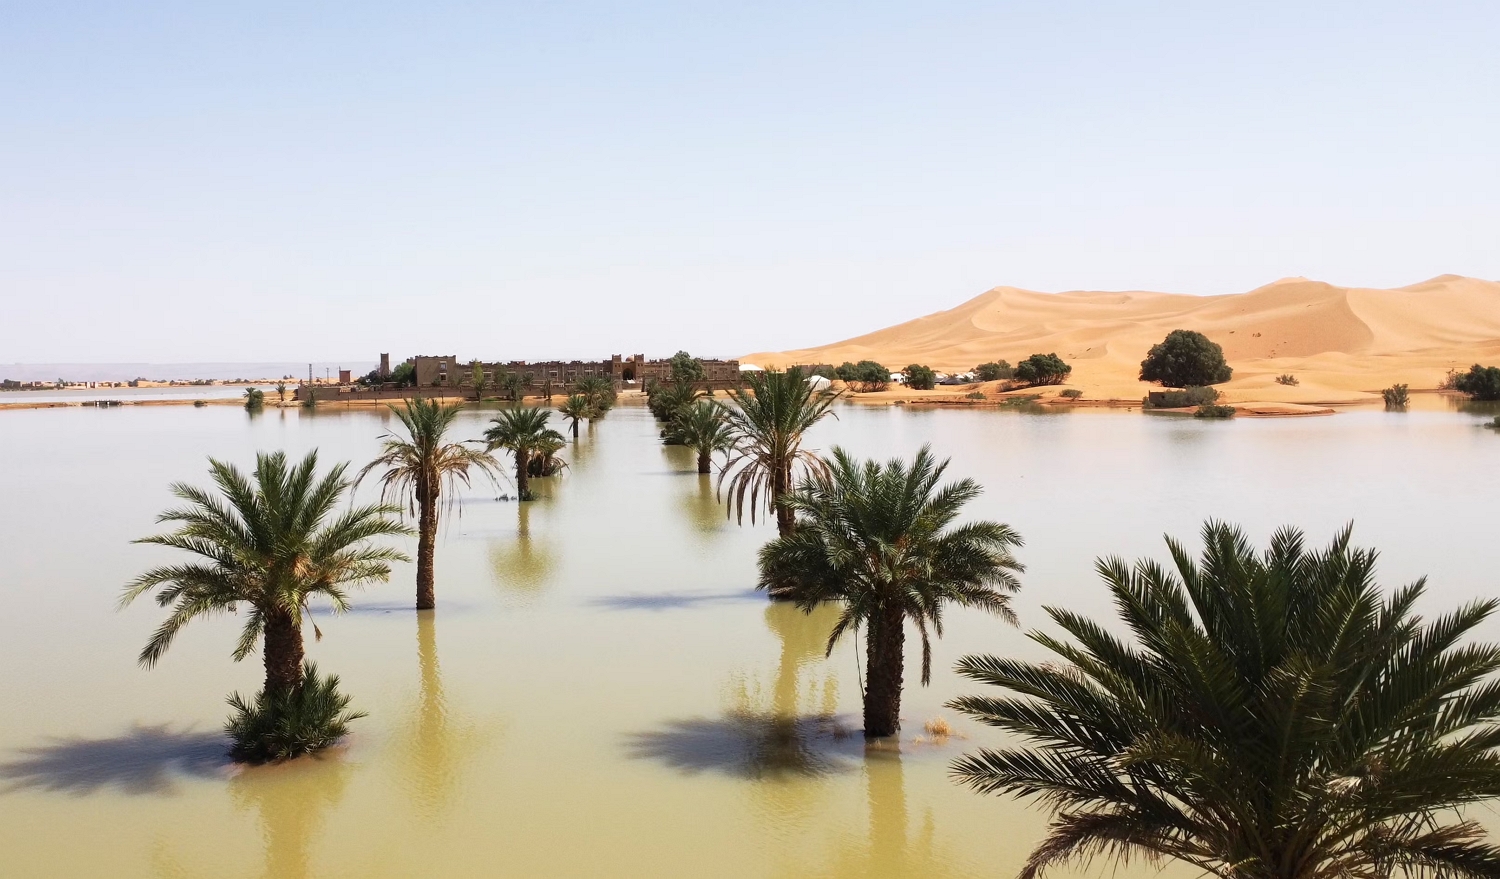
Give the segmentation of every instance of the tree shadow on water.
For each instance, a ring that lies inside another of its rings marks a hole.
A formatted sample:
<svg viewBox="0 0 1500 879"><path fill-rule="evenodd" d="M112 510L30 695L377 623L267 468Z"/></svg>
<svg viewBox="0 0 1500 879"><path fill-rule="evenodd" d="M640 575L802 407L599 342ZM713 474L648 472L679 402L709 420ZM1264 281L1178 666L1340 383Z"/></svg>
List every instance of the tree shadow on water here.
<svg viewBox="0 0 1500 879"><path fill-rule="evenodd" d="M71 738L52 740L46 744L18 749L18 758L0 764L0 794L31 790L64 793L81 796L113 789L132 795L165 795L173 793L178 778L225 778L231 765L226 740L221 732L176 732L165 726L137 726L121 736L99 739Z"/></svg>
<svg viewBox="0 0 1500 879"><path fill-rule="evenodd" d="M669 721L658 729L628 734L627 751L632 758L656 761L688 774L712 772L750 780L785 777L814 777L846 772L855 767L855 757L863 750L857 735L853 735L833 716L794 716L735 710L717 719L699 718Z"/></svg>

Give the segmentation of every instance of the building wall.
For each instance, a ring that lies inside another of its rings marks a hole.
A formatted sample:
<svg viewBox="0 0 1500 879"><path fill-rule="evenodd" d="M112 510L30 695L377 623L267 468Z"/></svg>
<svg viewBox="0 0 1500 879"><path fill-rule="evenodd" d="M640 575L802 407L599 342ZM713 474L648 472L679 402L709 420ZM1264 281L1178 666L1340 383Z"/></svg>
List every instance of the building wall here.
<svg viewBox="0 0 1500 879"><path fill-rule="evenodd" d="M629 356L615 355L608 360L593 361L495 362L479 362L492 389L508 374L521 375L530 388L541 388L549 382L558 390L585 377L610 378L618 389L626 382L668 381L672 377L670 360L646 360L641 353ZM473 387L473 361L458 361L457 357L420 355L414 358L416 386L422 388ZM740 381L738 360L703 360L707 386L721 388L738 386Z"/></svg>

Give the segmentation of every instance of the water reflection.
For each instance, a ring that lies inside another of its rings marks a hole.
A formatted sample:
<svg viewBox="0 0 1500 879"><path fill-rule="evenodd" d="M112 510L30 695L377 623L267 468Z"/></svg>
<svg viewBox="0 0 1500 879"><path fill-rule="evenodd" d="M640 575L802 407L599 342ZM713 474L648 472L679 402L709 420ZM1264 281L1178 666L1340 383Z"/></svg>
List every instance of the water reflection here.
<svg viewBox="0 0 1500 879"><path fill-rule="evenodd" d="M827 870L818 873L831 879L852 879L870 877L906 877L919 876L930 879L971 874L962 870L935 845L935 820L930 808L925 810L919 827L913 828L905 786L905 771L899 747L884 743L866 748L864 765L868 811L867 834L865 838L848 837L833 853ZM785 871L786 876L806 875L806 868Z"/></svg>
<svg viewBox="0 0 1500 879"><path fill-rule="evenodd" d="M255 808L260 818L264 846L265 868L263 874L268 879L305 879L315 874L310 870L312 842L321 836L323 819L341 800L351 771L335 754L303 758L285 764L247 769L230 784L232 797L239 808Z"/></svg>
<svg viewBox="0 0 1500 879"><path fill-rule="evenodd" d="M679 507L688 522L697 533L705 535L717 534L725 530L729 523L725 507L719 501L714 486L714 477L710 474L695 474L692 487L679 496Z"/></svg>
<svg viewBox="0 0 1500 879"><path fill-rule="evenodd" d="M444 692L436 640L436 611L418 611L417 616L417 641L420 676L419 696L407 726L405 741L399 749L409 757L404 766L410 793L418 812L426 819L436 818L452 803L465 775L463 770L489 738L477 725L458 716L450 706Z"/></svg>
<svg viewBox="0 0 1500 879"><path fill-rule="evenodd" d="M488 550L490 567L497 585L514 596L526 599L534 598L552 580L558 566L557 557L549 542L535 540L531 533L531 518L533 509L539 501L517 503L517 536L514 541L502 540L492 541Z"/></svg>

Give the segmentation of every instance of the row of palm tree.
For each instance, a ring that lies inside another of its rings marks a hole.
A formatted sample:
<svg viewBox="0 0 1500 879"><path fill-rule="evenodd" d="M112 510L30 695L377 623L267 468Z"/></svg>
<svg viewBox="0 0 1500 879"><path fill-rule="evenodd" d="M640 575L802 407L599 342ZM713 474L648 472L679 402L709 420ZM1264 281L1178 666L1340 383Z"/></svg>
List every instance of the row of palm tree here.
<svg viewBox="0 0 1500 879"><path fill-rule="evenodd" d="M1296 530L1279 531L1263 553L1232 527L1212 521L1204 528L1201 560L1169 540L1173 566L1108 559L1097 563L1128 639L1081 615L1052 607L1046 612L1067 637L1032 633L1055 659L1036 663L995 656L965 656L958 672L1005 694L961 696L950 707L1014 735L1013 745L968 754L953 765L954 778L982 792L1036 797L1053 812L1053 824L1022 870L1023 878L1098 856L1180 860L1219 877L1282 879L1390 875L1500 876L1500 852L1457 809L1500 795L1500 646L1465 641L1500 605L1491 599L1427 621L1413 612L1425 589L1421 581L1385 596L1373 579L1375 553L1351 548L1348 530L1323 552L1308 551ZM779 531L759 555L760 586L810 612L830 601L842 609L825 649L865 628L864 735L876 739L899 732L907 623L922 639L922 684L931 678L931 636L941 637L947 607L974 607L1015 623L1009 599L1019 588L1021 537L1006 524L957 520L981 488L970 479L942 484L948 465L924 446L911 461L862 461L836 447L825 460L802 446L806 430L830 413L831 399L790 370L752 376L731 407L696 399L675 413L670 429L704 458L728 449L720 477L732 511L775 514ZM151 590L172 612L140 657L154 665L182 625L196 616L251 606L235 658L264 642L267 696L307 692L349 716L334 693L302 664L301 624L310 596L325 595L338 610L353 585L387 579L398 552L371 544L376 537L406 533L387 494L434 513L419 520L419 607L422 603L422 531L435 525L443 486L463 481L497 447L516 453L518 489L546 431L547 410L512 407L485 432L485 448L439 454L452 416L433 403L402 418L412 448L396 455L392 442L370 468L385 466L381 503L331 514L348 485L342 465L318 481L315 453L291 469L279 454L259 457L253 483L227 465L212 462L220 497L181 484L173 489L190 506L162 515L179 530L145 541L188 550L207 562L154 569L129 586L125 602ZM425 471L416 460L451 462Z"/></svg>

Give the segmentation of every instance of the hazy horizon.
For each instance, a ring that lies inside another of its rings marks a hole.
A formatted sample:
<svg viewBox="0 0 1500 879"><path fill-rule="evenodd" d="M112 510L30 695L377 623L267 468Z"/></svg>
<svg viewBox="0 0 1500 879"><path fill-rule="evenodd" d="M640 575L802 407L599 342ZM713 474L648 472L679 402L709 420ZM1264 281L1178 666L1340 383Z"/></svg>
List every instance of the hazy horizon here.
<svg viewBox="0 0 1500 879"><path fill-rule="evenodd" d="M709 357L828 344L961 303L999 284L1039 290L1138 289L1209 295L1239 293L1289 275L1373 288L1407 285L1444 273L1499 279L1500 121L1490 108L1500 80L1492 43L1500 13L1493 4L1263 4L1241 10L1174 2L1137 10L1102 4L772 4L719 10L689 5L217 7L171 2L128 7L24 2L10 6L0 38L0 98L6 109L0 159L12 171L0 192L0 362L328 362L333 354L435 353L531 360L687 349Z"/></svg>

